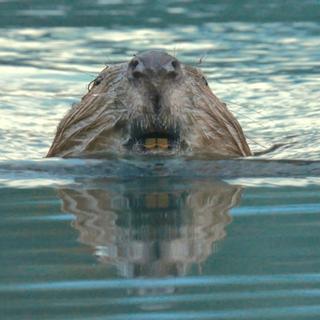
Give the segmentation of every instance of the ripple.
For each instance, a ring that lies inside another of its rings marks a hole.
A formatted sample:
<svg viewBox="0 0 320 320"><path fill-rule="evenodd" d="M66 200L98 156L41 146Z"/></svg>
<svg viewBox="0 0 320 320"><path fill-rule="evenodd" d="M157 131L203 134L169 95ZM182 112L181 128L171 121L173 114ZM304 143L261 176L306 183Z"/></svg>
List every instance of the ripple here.
<svg viewBox="0 0 320 320"><path fill-rule="evenodd" d="M127 280L123 279L119 280L97 280L75 281L64 281L52 283L30 283L11 285L0 285L0 291L12 292L29 290L81 290L104 289L138 288L148 288L174 286L182 287L213 286L256 285L265 284L265 285L294 283L297 284L306 284L311 283L316 284L320 283L320 276L317 272L313 274L286 274L263 275L243 276L245 275L229 276L203 277L190 277L166 279L133 279Z"/></svg>

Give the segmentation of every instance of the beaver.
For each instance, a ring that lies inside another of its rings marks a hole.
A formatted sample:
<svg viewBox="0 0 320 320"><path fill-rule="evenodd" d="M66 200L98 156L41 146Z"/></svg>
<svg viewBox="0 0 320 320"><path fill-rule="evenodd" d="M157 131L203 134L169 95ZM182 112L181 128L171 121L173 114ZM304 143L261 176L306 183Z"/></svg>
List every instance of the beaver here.
<svg viewBox="0 0 320 320"><path fill-rule="evenodd" d="M59 124L52 144L46 157L94 157L100 154L122 154L130 152L161 154L175 154L184 152L190 154L203 153L210 153L223 157L235 157L252 155L240 124L228 109L225 103L221 102L212 92L205 77L200 69L180 62L178 59L161 50L152 50L135 55L129 62L106 66L89 87L88 93L82 98L80 103L72 107Z"/></svg>

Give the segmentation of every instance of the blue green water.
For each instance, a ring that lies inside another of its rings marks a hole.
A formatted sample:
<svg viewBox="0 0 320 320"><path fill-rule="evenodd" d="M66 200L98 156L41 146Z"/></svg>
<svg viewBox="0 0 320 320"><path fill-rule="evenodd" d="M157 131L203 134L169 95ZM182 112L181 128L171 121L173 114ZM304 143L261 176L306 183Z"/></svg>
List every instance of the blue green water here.
<svg viewBox="0 0 320 320"><path fill-rule="evenodd" d="M1 0L0 5L0 308L0 319L294 319L319 319L320 315L320 195L320 0L267 1L242 0L236 1L127 1L115 0L73 1ZM106 64L127 61L135 52L153 48L165 49L182 61L202 68L214 93L227 104L239 120L253 150L260 151L275 144L283 145L271 153L243 160L213 161L209 159L160 159L145 157L107 160L61 159L43 159L51 143L57 124L72 104L78 102L87 89L87 85Z"/></svg>

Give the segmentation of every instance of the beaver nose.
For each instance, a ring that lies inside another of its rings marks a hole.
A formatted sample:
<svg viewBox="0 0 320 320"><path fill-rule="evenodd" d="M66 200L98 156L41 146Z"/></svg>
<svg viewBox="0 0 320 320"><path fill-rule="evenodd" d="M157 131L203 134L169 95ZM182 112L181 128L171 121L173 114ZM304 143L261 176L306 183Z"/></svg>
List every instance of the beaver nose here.
<svg viewBox="0 0 320 320"><path fill-rule="evenodd" d="M133 78L148 77L148 78L157 77L170 77L175 78L179 74L180 70L180 65L179 61L175 58L165 53L161 52L151 52L153 51L147 53L139 55L133 58L129 64Z"/></svg>

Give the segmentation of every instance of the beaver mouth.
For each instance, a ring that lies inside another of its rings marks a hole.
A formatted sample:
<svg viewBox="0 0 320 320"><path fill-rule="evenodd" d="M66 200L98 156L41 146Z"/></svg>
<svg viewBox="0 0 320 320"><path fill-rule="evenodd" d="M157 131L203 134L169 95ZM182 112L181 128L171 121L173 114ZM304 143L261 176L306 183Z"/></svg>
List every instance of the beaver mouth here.
<svg viewBox="0 0 320 320"><path fill-rule="evenodd" d="M179 146L180 139L178 130L171 129L166 131L161 130L157 131L146 131L134 132L131 136L128 141L125 145L128 149L133 150L146 152L149 151L170 150L175 149Z"/></svg>

